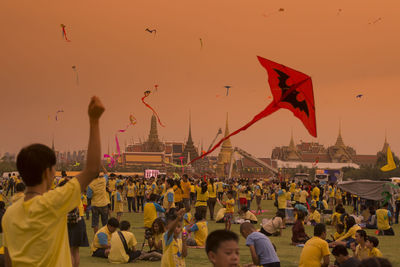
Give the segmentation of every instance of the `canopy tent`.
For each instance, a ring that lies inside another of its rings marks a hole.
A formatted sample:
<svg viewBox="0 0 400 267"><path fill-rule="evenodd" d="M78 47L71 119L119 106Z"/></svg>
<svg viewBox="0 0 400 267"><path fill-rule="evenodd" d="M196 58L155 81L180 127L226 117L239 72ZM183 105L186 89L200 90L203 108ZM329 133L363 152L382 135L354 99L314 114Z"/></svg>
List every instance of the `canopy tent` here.
<svg viewBox="0 0 400 267"><path fill-rule="evenodd" d="M399 189L395 189L394 184L389 181L381 181L369 180L363 179L365 180L344 181L338 183L338 187L344 191L354 194L362 198L371 200L380 201L385 199L385 191L391 194L393 200L394 195L398 193Z"/></svg>

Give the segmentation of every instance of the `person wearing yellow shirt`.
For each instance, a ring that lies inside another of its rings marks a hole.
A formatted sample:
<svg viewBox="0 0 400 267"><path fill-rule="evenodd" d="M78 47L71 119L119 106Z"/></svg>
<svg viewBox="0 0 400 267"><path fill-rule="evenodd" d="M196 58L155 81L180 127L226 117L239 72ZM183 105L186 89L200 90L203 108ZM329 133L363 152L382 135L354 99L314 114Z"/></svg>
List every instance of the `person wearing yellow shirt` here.
<svg viewBox="0 0 400 267"><path fill-rule="evenodd" d="M144 214L143 212L144 219L143 217L144 223L144 227L147 228L151 228L153 223L156 220L157 216L158 218L157 213L164 213L165 211L165 209L155 202L157 198L157 196L153 194L151 196L150 194L149 202L146 203L144 207Z"/></svg>
<svg viewBox="0 0 400 267"><path fill-rule="evenodd" d="M143 212L144 206L144 196L146 188L145 184L143 180L144 179L139 180L141 181L137 180L137 185L136 183L137 189L137 195L136 200L137 208L137 212L139 212L141 207L141 211ZM135 178L138 179L138 177Z"/></svg>
<svg viewBox="0 0 400 267"><path fill-rule="evenodd" d="M191 183L190 192L190 205L193 206L195 205L196 199L196 189L195 185Z"/></svg>
<svg viewBox="0 0 400 267"><path fill-rule="evenodd" d="M230 230L231 226L231 222L233 218L234 211L235 201L233 197L233 193L232 191L228 191L227 196L228 199L224 202L221 202L223 206L225 206L226 209L224 219L225 217L225 230Z"/></svg>
<svg viewBox="0 0 400 267"><path fill-rule="evenodd" d="M187 239L187 235L185 234L180 238L182 231L182 217L185 212L184 208L178 211L176 218L171 216L167 218L167 231L163 234L162 241L163 252L161 262L161 267L185 267L185 258L187 255L187 247L186 243Z"/></svg>
<svg viewBox="0 0 400 267"><path fill-rule="evenodd" d="M217 190L217 196L220 201L222 200L223 196L224 189L223 186L223 182L219 180L216 182Z"/></svg>
<svg viewBox="0 0 400 267"><path fill-rule="evenodd" d="M307 206L307 199L309 195L307 191L303 188L300 193L299 202L304 205Z"/></svg>
<svg viewBox="0 0 400 267"><path fill-rule="evenodd" d="M367 234L366 233L364 230L357 230L355 235L355 239L356 243L352 243L351 246L351 248L353 252L353 256L359 259L360 261L369 257L369 250L366 245Z"/></svg>
<svg viewBox="0 0 400 267"><path fill-rule="evenodd" d="M367 248L369 249L369 253L368 256L371 257L383 257L383 256L381 252L377 247L379 244L379 239L374 236L367 236L366 243L365 243Z"/></svg>
<svg viewBox="0 0 400 267"><path fill-rule="evenodd" d="M126 190L127 188L126 194L128 207L128 211L131 212L137 212L135 202L135 200L137 192L137 188L135 184L133 183L132 179L129 179L127 185Z"/></svg>
<svg viewBox="0 0 400 267"><path fill-rule="evenodd" d="M84 170L68 182L65 186L50 190L55 176L56 155L52 149L42 144L33 144L21 149L17 157L16 165L26 187L24 201L18 201L9 207L4 214L2 221L4 253L5 261L11 266L72 266L72 263L67 230L67 214L79 205L81 192L98 174L101 163L101 150L99 120L101 115L104 111L104 107L97 97L93 97L88 108L90 130L86 164Z"/></svg>
<svg viewBox="0 0 400 267"><path fill-rule="evenodd" d="M312 200L314 200L318 208L320 203L320 201L319 203L320 199L320 192L321 192L318 186L317 185L318 182L316 182L314 187L311 192Z"/></svg>
<svg viewBox="0 0 400 267"><path fill-rule="evenodd" d="M346 219L346 233L335 241L335 242L329 244L332 244L332 246L338 245L338 244L346 246L348 248L350 248L351 244L355 242L355 235L357 231L357 230L361 230L361 228L360 226L356 224L354 217L350 216L349 215Z"/></svg>
<svg viewBox="0 0 400 267"><path fill-rule="evenodd" d="M210 177L208 186L207 188L209 196L207 203L209 210L210 216L210 220L214 221L214 211L216 202L217 194L217 188L216 183L215 183L213 178L211 178Z"/></svg>
<svg viewBox="0 0 400 267"><path fill-rule="evenodd" d="M201 214L203 218L206 218L207 210L207 202L209 198L208 188L207 183L204 182L204 181L199 184L201 185L196 187L197 197L195 205L195 213L197 213Z"/></svg>
<svg viewBox="0 0 400 267"><path fill-rule="evenodd" d="M301 187L300 189L297 185L294 192L293 200L297 203L295 204L299 204L300 202Z"/></svg>
<svg viewBox="0 0 400 267"><path fill-rule="evenodd" d="M262 184L257 182L257 180L254 180L254 190L256 198L257 208L256 214L261 214L262 210L261 205L262 193Z"/></svg>
<svg viewBox="0 0 400 267"><path fill-rule="evenodd" d="M281 186L283 187L277 192L278 198L277 196L278 206L278 210L282 210L285 211L287 207L286 186L285 188L285 186Z"/></svg>
<svg viewBox="0 0 400 267"><path fill-rule="evenodd" d="M319 223L314 228L314 236L306 242L300 256L299 267L328 267L329 263L329 257L330 253L328 243L325 241L326 237L326 225ZM322 260L322 265L321 263Z"/></svg>
<svg viewBox="0 0 400 267"><path fill-rule="evenodd" d="M153 175L150 179L151 186L150 189L151 190L150 194L154 194L158 195L158 187L154 177Z"/></svg>
<svg viewBox="0 0 400 267"><path fill-rule="evenodd" d="M379 231L379 235L394 235L394 232L389 222L391 221L391 217L392 217L391 213L388 209L388 203L384 204L381 209L377 209L376 211L377 227Z"/></svg>
<svg viewBox="0 0 400 267"><path fill-rule="evenodd" d="M25 185L22 183L18 183L16 186L15 191L17 192L12 196L11 201L11 203L14 203L20 199L24 198L25 194L24 193L25 189ZM0 195L1 199L2 197L2 195ZM3 201L2 199L1 201Z"/></svg>
<svg viewBox="0 0 400 267"><path fill-rule="evenodd" d="M175 180L175 184L173 188L174 190L174 194L175 198L174 199L176 208L179 210L179 209L183 208L182 195L183 197L183 191L182 189L180 180Z"/></svg>
<svg viewBox="0 0 400 267"><path fill-rule="evenodd" d="M123 186L122 185L118 185L117 188L116 196L116 200L115 211L117 215L117 219L119 222L123 214L123 209L124 203L122 194L123 188Z"/></svg>
<svg viewBox="0 0 400 267"><path fill-rule="evenodd" d="M114 211L115 203L115 193L117 189L116 188L117 181L114 173L112 173L109 177L107 184L107 188L108 190L111 207L111 211Z"/></svg>
<svg viewBox="0 0 400 267"><path fill-rule="evenodd" d="M242 219L250 221L250 223L255 224L257 224L258 220L256 216L246 207L242 207L239 213Z"/></svg>
<svg viewBox="0 0 400 267"><path fill-rule="evenodd" d="M345 234L344 229L345 231L344 224L339 223L337 224L336 225L336 231L333 236L332 234L331 236L334 242L335 241L337 240Z"/></svg>
<svg viewBox="0 0 400 267"><path fill-rule="evenodd" d="M316 209L316 207L312 206L311 209L311 211L308 218L308 222L312 223L310 224L314 226L319 223L320 223L320 214Z"/></svg>
<svg viewBox="0 0 400 267"><path fill-rule="evenodd" d="M187 228L187 232L189 233L193 233L195 238L191 238L187 239L187 245L190 246L196 246L203 247L205 244L208 233L208 228L206 219L201 217L201 215L196 213L194 216L195 218L195 223L191 226Z"/></svg>
<svg viewBox="0 0 400 267"><path fill-rule="evenodd" d="M189 208L190 206L190 201L191 185L188 179L188 175L187 174L183 174L182 177L181 185L182 191L182 200L184 208Z"/></svg>
<svg viewBox="0 0 400 267"><path fill-rule="evenodd" d="M332 182L328 187L327 192L329 197L328 199L328 203L331 209L333 209L335 202L335 193Z"/></svg>
<svg viewBox="0 0 400 267"><path fill-rule="evenodd" d="M336 187L335 189L335 193L336 205L341 204L342 204L342 194L340 189Z"/></svg>
<svg viewBox="0 0 400 267"><path fill-rule="evenodd" d="M112 234L116 231L119 226L119 221L115 218L113 217L108 220L107 225L99 229L94 236L94 239L91 246L92 255L93 257L108 258L108 256L110 252L111 245L110 243Z"/></svg>
<svg viewBox="0 0 400 267"><path fill-rule="evenodd" d="M169 178L166 182L166 192L163 197L163 207L166 211L166 213L169 213L171 211L172 213L176 210L175 205L175 199L173 187L175 184L173 179Z"/></svg>
<svg viewBox="0 0 400 267"><path fill-rule="evenodd" d="M129 231L130 225L129 221L122 221L120 224L120 231L115 231L111 236L110 244L111 248L108 257L109 263L127 263L132 261L140 256L141 252L135 248L137 241L133 233ZM126 252L125 245L128 250Z"/></svg>
<svg viewBox="0 0 400 267"><path fill-rule="evenodd" d="M183 217L183 223L184 227L188 226L189 224L189 226L193 224L193 219L194 219L191 213L190 212L190 207L189 207L185 209L186 211L186 212Z"/></svg>

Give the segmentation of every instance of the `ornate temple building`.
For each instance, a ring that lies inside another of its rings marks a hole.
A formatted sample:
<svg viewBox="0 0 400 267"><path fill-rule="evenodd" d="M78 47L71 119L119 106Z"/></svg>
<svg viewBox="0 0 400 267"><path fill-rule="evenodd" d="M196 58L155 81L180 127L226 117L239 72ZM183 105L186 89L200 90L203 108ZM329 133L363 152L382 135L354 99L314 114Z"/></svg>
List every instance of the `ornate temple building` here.
<svg viewBox="0 0 400 267"><path fill-rule="evenodd" d="M216 176L219 177L226 177L228 174L228 170L233 150L231 142L229 138L222 143L221 149L218 155L216 170ZM229 135L228 116L228 114L227 114L225 131L224 136L225 137Z"/></svg>
<svg viewBox="0 0 400 267"><path fill-rule="evenodd" d="M194 145L194 143L192 139L191 128L191 115L189 118L189 131L188 138L186 143L182 154L183 160L184 163L186 164L192 160L198 157L199 155L197 148Z"/></svg>
<svg viewBox="0 0 400 267"><path fill-rule="evenodd" d="M377 155L361 155L357 154L354 148L345 145L342 136L341 129L339 126L339 133L337 138L335 144L326 148L322 145L318 143L301 141L300 144L294 145L293 134L288 146L275 147L272 151L271 160L278 160L288 162L320 163L353 163L362 166L372 166L376 164L377 159ZM387 143L385 138L385 144Z"/></svg>

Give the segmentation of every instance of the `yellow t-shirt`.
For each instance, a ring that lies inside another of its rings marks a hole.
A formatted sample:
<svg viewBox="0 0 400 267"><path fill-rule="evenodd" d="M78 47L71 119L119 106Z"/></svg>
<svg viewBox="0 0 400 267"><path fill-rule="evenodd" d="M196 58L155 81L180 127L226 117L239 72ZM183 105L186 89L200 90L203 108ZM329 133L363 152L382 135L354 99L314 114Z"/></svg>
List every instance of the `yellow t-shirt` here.
<svg viewBox="0 0 400 267"><path fill-rule="evenodd" d="M327 242L319 237L314 236L306 242L302 251L300 258L299 267L319 267L321 266L321 262L324 256L330 255L329 247Z"/></svg>
<svg viewBox="0 0 400 267"><path fill-rule="evenodd" d="M168 238L167 234L169 233L167 232L166 231L163 235L162 241L163 251L161 262L161 267L185 267L185 259L183 258L182 251L182 239L178 238L179 239L175 239L173 234L171 235L169 239Z"/></svg>
<svg viewBox="0 0 400 267"><path fill-rule="evenodd" d="M322 199L322 204L325 210L328 210L329 208L328 204L325 199L323 201Z"/></svg>
<svg viewBox="0 0 400 267"><path fill-rule="evenodd" d="M191 186L190 182L188 180L187 182L181 181L181 185L183 193L182 196L182 198L188 199L190 198Z"/></svg>
<svg viewBox="0 0 400 267"><path fill-rule="evenodd" d="M127 187L127 197L135 197L136 195L136 186L133 184L128 184Z"/></svg>
<svg viewBox="0 0 400 267"><path fill-rule="evenodd" d="M213 184L215 185L209 184L208 183L208 188L209 198L216 198L217 191L217 187L215 183Z"/></svg>
<svg viewBox="0 0 400 267"><path fill-rule="evenodd" d="M242 219L254 221L258 221L256 216L250 211L248 211L244 214L244 218Z"/></svg>
<svg viewBox="0 0 400 267"><path fill-rule="evenodd" d="M369 252L368 256L371 257L383 257L382 253L381 252L378 248L374 247L375 248L372 248Z"/></svg>
<svg viewBox="0 0 400 267"><path fill-rule="evenodd" d="M351 238L355 239L355 234L357 230L361 230L362 228L358 225L356 224L354 225L342 236L335 241L340 241L351 237Z"/></svg>
<svg viewBox="0 0 400 267"><path fill-rule="evenodd" d="M361 247L359 243L356 247L355 254L360 261L369 257L369 253L370 251L366 246L362 247Z"/></svg>
<svg viewBox="0 0 400 267"><path fill-rule="evenodd" d="M378 230L386 230L390 229L389 218L388 214L388 210L386 209L378 209L377 211L376 209L377 226Z"/></svg>
<svg viewBox="0 0 400 267"><path fill-rule="evenodd" d="M280 196L278 193L278 199L277 197L278 205L278 209L286 209L287 205L286 190L282 189L282 193L283 192Z"/></svg>
<svg viewBox="0 0 400 267"><path fill-rule="evenodd" d="M81 188L77 179L73 178L63 186L47 192L26 201L19 201L10 206L6 211L2 220L3 232L4 230L3 244L8 250L11 260L13 266L72 266L68 237L67 224L67 213L78 206L80 202Z"/></svg>
<svg viewBox="0 0 400 267"><path fill-rule="evenodd" d="M114 210L116 213L123 212L123 201L122 192L121 194L118 190L116 193L115 204L115 208Z"/></svg>
<svg viewBox="0 0 400 267"><path fill-rule="evenodd" d="M152 202L147 202L144 206L143 218L144 222L144 227L151 228L152 225L154 221L157 217L157 211L154 203Z"/></svg>
<svg viewBox="0 0 400 267"><path fill-rule="evenodd" d="M97 250L99 248L101 248L101 246L99 238L99 234L105 234L106 237L107 235L107 244L110 244L111 238L112 233L109 230L107 226L108 225L105 225L97 231L94 237L93 243L92 243L91 247L91 251L93 252Z"/></svg>
<svg viewBox="0 0 400 267"><path fill-rule="evenodd" d="M291 183L290 186L289 191L290 193L294 193L296 188L296 184L295 183Z"/></svg>
<svg viewBox="0 0 400 267"><path fill-rule="evenodd" d="M184 214L183 221L184 226L190 225L193 217L191 213L189 212L188 212Z"/></svg>
<svg viewBox="0 0 400 267"><path fill-rule="evenodd" d="M25 197L25 196L24 192L19 192L15 194L14 194L11 199L11 203L14 203L20 199ZM1 194L0 195L1 201L3 201L3 198Z"/></svg>
<svg viewBox="0 0 400 267"><path fill-rule="evenodd" d="M320 195L320 190L316 185L313 189L311 194L313 199L316 200L318 200Z"/></svg>
<svg viewBox="0 0 400 267"><path fill-rule="evenodd" d="M94 179L89 185L93 192L91 203L92 206L101 207L107 206L110 202L109 197L109 195L106 190L106 181L104 177L101 177Z"/></svg>
<svg viewBox="0 0 400 267"><path fill-rule="evenodd" d="M174 192L175 202L178 203L176 202L181 202L182 200L182 195L183 193L181 188L178 188L175 184L174 188Z"/></svg>
<svg viewBox="0 0 400 267"><path fill-rule="evenodd" d="M309 218L310 221L313 220L317 223L320 223L320 213L316 210L312 213L310 213Z"/></svg>
<svg viewBox="0 0 400 267"><path fill-rule="evenodd" d="M340 223L340 218L342 214L337 212L335 212L333 213L331 219L332 217L332 225L337 225L335 224Z"/></svg>
<svg viewBox="0 0 400 267"><path fill-rule="evenodd" d="M172 200L170 209L171 208L175 208L175 199L174 192L173 188L169 188L164 195L163 202L163 207L164 209L168 209L169 203L168 198L168 194L172 194Z"/></svg>
<svg viewBox="0 0 400 267"><path fill-rule="evenodd" d="M335 241L341 237L345 234L344 230L342 233L335 232L333 236L334 241Z"/></svg>
<svg viewBox="0 0 400 267"><path fill-rule="evenodd" d="M194 234L194 238L196 242L197 246L204 246L208 233L208 229L207 222L205 221L199 221L201 222L197 222L191 227L193 228L196 224L198 230L193 232Z"/></svg>
<svg viewBox="0 0 400 267"><path fill-rule="evenodd" d="M217 192L220 192L218 193L223 192L223 183L221 182L217 182L215 183L217 187Z"/></svg>
<svg viewBox="0 0 400 267"><path fill-rule="evenodd" d="M235 200L233 198L231 199L226 200L225 205L226 203L226 213L234 213Z"/></svg>
<svg viewBox="0 0 400 267"><path fill-rule="evenodd" d="M296 188L294 192L294 196L293 200L297 202L301 202L299 201L300 199L300 194L301 190L300 188Z"/></svg>
<svg viewBox="0 0 400 267"><path fill-rule="evenodd" d="M110 192L116 191L116 181L117 183L116 179L109 179L108 182L108 188Z"/></svg>
<svg viewBox="0 0 400 267"><path fill-rule="evenodd" d="M117 231L112 234L110 243L111 245L111 249L109 254L108 257L109 262L114 263L127 263L129 260L129 256L130 255L126 254L124 246L119 235ZM137 245L137 241L133 233L132 233L128 231L121 231L121 232L125 239L127 244L128 248L131 249Z"/></svg>
<svg viewBox="0 0 400 267"><path fill-rule="evenodd" d="M299 202L301 203L305 203L307 202L308 192L306 190L302 190L300 193Z"/></svg>
<svg viewBox="0 0 400 267"><path fill-rule="evenodd" d="M197 195L196 204L195 202L195 207L203 206L207 206L207 201L209 197L209 194L207 190L203 195L202 192L201 187L196 187Z"/></svg>

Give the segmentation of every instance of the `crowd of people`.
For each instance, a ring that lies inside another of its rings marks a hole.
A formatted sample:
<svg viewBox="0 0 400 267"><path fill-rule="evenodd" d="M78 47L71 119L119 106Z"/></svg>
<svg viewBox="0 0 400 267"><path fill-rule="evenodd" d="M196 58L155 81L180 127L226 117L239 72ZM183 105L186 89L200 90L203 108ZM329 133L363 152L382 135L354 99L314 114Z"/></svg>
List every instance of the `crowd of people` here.
<svg viewBox="0 0 400 267"><path fill-rule="evenodd" d="M54 152L45 145L35 144L23 148L17 156L18 175L11 175L3 182L0 206L0 214L4 245L0 251L2 265L9 266L80 266L79 247L90 247L93 257L105 258L112 263L126 263L142 260L161 261L161 266L184 266L189 247L204 248L208 258L214 266L240 266L238 235L231 230L233 224L240 224L240 233L245 239L251 255L251 262L245 266L263 266L274 267L281 266L276 247L270 240L270 236L279 236L291 226L292 237L289 242L294 246L303 247L298 266L330 266L330 253L336 258L332 266L392 266L379 249L379 235L395 235L391 223L398 223L399 207L391 207L388 202L380 205L343 191L336 184L304 181L277 182L270 179L236 179L224 180L213 177L198 177L163 175L146 179L138 176L126 177L109 173L101 164L99 119L104 110L99 98L93 97L89 105L90 131L87 158L84 170L75 177L69 177L65 171L54 180L56 159ZM143 213L144 243L139 246L125 213ZM257 216L263 214L262 200L272 201L277 210L273 218L262 220L260 229ZM221 229L209 233L207 221L222 223ZM85 220L91 220L94 237L89 243ZM313 238L306 234L305 224L313 227ZM335 227L336 231L332 236L327 236L327 227ZM376 235L368 235L364 229L376 229ZM11 197L10 203L4 203L10 193ZM250 210L254 200L256 209Z"/></svg>

